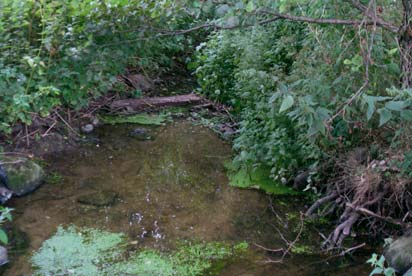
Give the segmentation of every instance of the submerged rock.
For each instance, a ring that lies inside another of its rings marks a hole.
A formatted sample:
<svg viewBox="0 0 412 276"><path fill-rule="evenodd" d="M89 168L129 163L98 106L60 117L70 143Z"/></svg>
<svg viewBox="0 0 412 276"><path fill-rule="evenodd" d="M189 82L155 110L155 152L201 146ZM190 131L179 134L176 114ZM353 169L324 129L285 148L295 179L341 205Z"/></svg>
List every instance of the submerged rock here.
<svg viewBox="0 0 412 276"><path fill-rule="evenodd" d="M141 141L152 140L153 138L153 137L146 129L142 128L135 128L135 129L130 132L129 131L129 136L133 137Z"/></svg>
<svg viewBox="0 0 412 276"><path fill-rule="evenodd" d="M0 160L7 174L8 180L7 188L11 190L15 195L19 196L23 196L33 191L39 187L43 182L45 175L43 169L36 163L28 159L20 157L4 157Z"/></svg>
<svg viewBox="0 0 412 276"><path fill-rule="evenodd" d="M411 235L401 237L394 241L385 248L384 253L385 258L389 266L395 269L397 273L401 275L408 271L408 270L412 268L412 235Z"/></svg>
<svg viewBox="0 0 412 276"><path fill-rule="evenodd" d="M90 205L98 207L110 206L114 204L118 196L118 195L115 191L109 190L101 190L103 191L98 191L87 194L80 196L77 198L77 202L87 205Z"/></svg>

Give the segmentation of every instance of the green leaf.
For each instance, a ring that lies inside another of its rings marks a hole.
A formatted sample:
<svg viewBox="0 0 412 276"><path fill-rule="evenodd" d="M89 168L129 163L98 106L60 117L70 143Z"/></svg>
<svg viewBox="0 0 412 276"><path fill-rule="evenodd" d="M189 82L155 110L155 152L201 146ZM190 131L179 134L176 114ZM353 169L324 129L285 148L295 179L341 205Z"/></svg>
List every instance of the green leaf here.
<svg viewBox="0 0 412 276"><path fill-rule="evenodd" d="M8 238L6 232L2 229L0 229L0 242L2 242L4 244L8 244Z"/></svg>
<svg viewBox="0 0 412 276"><path fill-rule="evenodd" d="M383 272L383 269L379 267L376 267L369 275L369 276L373 275L380 274Z"/></svg>
<svg viewBox="0 0 412 276"><path fill-rule="evenodd" d="M385 107L390 110L397 111L401 111L403 109L404 105L404 101L390 101L386 103Z"/></svg>
<svg viewBox="0 0 412 276"><path fill-rule="evenodd" d="M246 11L250 13L251 12L255 10L255 7L253 1L249 1L246 7Z"/></svg>
<svg viewBox="0 0 412 276"><path fill-rule="evenodd" d="M375 102L373 101L368 101L367 103L368 103L367 116L367 120L368 122L371 118L375 110Z"/></svg>
<svg viewBox="0 0 412 276"><path fill-rule="evenodd" d="M287 110L292 107L292 106L294 102L293 97L291 95L287 95L289 96L286 96L283 100L279 110L279 113L283 113L282 112Z"/></svg>
<svg viewBox="0 0 412 276"><path fill-rule="evenodd" d="M397 54L398 48L394 48L388 51L389 55L394 55L396 52Z"/></svg>
<svg viewBox="0 0 412 276"><path fill-rule="evenodd" d="M395 272L394 268L390 267L388 269L387 267L384 271L384 275L387 276L394 276L396 275ZM409 276L410 276L412 275L412 273L407 273L402 275L404 276L408 276L408 275L409 274Z"/></svg>
<svg viewBox="0 0 412 276"><path fill-rule="evenodd" d="M401 118L406 121L412 121L412 110L402 110L400 113Z"/></svg>
<svg viewBox="0 0 412 276"><path fill-rule="evenodd" d="M392 112L389 110L385 108L382 108L378 110L378 112L380 115L380 121L379 126L381 126L388 122L392 117Z"/></svg>

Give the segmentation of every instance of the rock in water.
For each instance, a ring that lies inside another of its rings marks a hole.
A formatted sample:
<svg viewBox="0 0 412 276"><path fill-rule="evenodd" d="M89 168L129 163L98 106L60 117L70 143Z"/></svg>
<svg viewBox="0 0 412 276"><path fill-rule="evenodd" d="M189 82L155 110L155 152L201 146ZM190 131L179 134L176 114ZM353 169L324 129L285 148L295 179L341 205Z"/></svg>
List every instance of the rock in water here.
<svg viewBox="0 0 412 276"><path fill-rule="evenodd" d="M0 161L3 165L2 165L7 174L8 180L7 188L11 190L15 195L19 196L23 196L33 191L39 187L42 183L44 179L44 171L39 165L32 161L28 159L20 157L2 157Z"/></svg>
<svg viewBox="0 0 412 276"><path fill-rule="evenodd" d="M2 246L0 246L0 266L7 264L9 262L8 257L8 253L6 248Z"/></svg>
<svg viewBox="0 0 412 276"><path fill-rule="evenodd" d="M394 268L399 275L403 274L412 268L412 234L407 236L403 236L397 239L387 246L384 251L384 255L387 262L389 266Z"/></svg>
<svg viewBox="0 0 412 276"><path fill-rule="evenodd" d="M103 207L113 205L118 195L117 193L111 190L105 190L101 191L98 191L83 195L82 195L77 198L77 202L87 205L90 205L98 207Z"/></svg>

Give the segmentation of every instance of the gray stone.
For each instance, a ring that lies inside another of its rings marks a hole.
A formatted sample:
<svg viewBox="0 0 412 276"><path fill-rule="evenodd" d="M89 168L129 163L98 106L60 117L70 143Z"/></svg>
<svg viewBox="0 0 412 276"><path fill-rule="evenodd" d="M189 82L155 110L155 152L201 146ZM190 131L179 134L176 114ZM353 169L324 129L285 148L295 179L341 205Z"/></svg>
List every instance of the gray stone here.
<svg viewBox="0 0 412 276"><path fill-rule="evenodd" d="M91 133L94 129L94 128L93 124L87 124L81 127L82 132L86 134Z"/></svg>
<svg viewBox="0 0 412 276"><path fill-rule="evenodd" d="M2 246L0 246L0 266L7 264L9 262L8 257L8 253L6 248Z"/></svg>
<svg viewBox="0 0 412 276"><path fill-rule="evenodd" d="M408 271L403 274L403 276L412 276L412 269L411 267Z"/></svg>
<svg viewBox="0 0 412 276"><path fill-rule="evenodd" d="M384 253L385 258L389 266L395 269L397 273L401 275L407 272L412 266L412 236L408 235L409 236L403 236L395 240L385 248Z"/></svg>
<svg viewBox="0 0 412 276"><path fill-rule="evenodd" d="M113 205L118 197L117 193L111 190L101 190L103 191L98 191L89 193L84 195L82 195L77 198L77 202L87 205L90 205L98 207L102 207L109 206Z"/></svg>
<svg viewBox="0 0 412 276"><path fill-rule="evenodd" d="M11 190L15 195L19 196L23 196L33 191L39 187L43 182L45 175L43 169L39 165L32 161L26 158L20 157L8 157L1 157L0 161L2 164L7 174L8 180L7 188Z"/></svg>

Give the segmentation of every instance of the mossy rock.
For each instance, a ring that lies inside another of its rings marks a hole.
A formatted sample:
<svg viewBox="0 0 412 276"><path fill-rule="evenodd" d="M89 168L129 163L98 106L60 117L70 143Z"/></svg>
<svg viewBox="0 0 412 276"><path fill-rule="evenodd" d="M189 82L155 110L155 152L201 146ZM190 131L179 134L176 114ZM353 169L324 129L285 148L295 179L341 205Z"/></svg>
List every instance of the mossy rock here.
<svg viewBox="0 0 412 276"><path fill-rule="evenodd" d="M102 207L109 206L113 205L118 197L118 195L115 191L109 190L101 190L103 191L98 191L83 195L82 195L77 198L77 202L87 205L90 205L98 207Z"/></svg>
<svg viewBox="0 0 412 276"><path fill-rule="evenodd" d="M19 196L23 196L27 194L32 192L40 186L43 182L45 175L44 171L41 166L34 162L26 158L18 157L12 157L9 156L5 157L1 157L0 161L2 165L7 173L8 179L8 188L13 191L15 195Z"/></svg>
<svg viewBox="0 0 412 276"><path fill-rule="evenodd" d="M384 253L385 258L387 262L390 267L394 268L399 275L403 274L411 268L412 268L412 236L408 235L409 236L404 236L397 239L391 243L385 248Z"/></svg>

